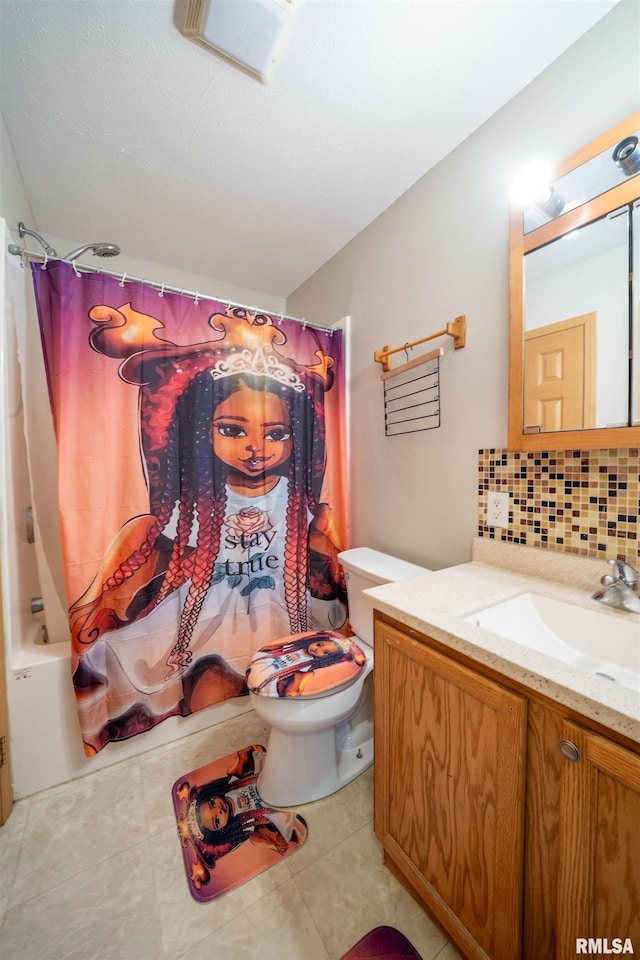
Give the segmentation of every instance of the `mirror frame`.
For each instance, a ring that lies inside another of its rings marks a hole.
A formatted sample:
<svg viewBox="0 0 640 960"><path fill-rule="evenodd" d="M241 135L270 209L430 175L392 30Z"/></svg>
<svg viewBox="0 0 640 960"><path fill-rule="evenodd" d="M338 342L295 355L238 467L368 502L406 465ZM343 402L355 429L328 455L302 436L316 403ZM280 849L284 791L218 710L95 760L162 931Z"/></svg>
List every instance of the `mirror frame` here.
<svg viewBox="0 0 640 960"><path fill-rule="evenodd" d="M525 254L556 239L637 199L640 195L640 173L615 186L604 193L527 233L523 232L523 207L511 205L509 232L509 360L508 447L515 451L621 448L640 446L640 426L597 428L529 434L524 432L524 305L523 300L524 258ZM613 147L621 140L640 128L640 110L558 164L552 177L554 181L606 150ZM640 355L636 360L640 365Z"/></svg>

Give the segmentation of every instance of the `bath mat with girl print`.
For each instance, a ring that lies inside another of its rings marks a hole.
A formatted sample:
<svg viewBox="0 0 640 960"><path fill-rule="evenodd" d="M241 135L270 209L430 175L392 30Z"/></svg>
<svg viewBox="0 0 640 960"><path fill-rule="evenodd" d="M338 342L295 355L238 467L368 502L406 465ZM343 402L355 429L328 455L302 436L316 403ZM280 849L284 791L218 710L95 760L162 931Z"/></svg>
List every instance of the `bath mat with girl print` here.
<svg viewBox="0 0 640 960"><path fill-rule="evenodd" d="M305 820L293 811L272 809L264 805L255 785L267 751L262 745L252 745L187 774L175 782L171 790L188 885L192 895L198 902L208 902L219 898L297 850L306 841L308 830Z"/></svg>

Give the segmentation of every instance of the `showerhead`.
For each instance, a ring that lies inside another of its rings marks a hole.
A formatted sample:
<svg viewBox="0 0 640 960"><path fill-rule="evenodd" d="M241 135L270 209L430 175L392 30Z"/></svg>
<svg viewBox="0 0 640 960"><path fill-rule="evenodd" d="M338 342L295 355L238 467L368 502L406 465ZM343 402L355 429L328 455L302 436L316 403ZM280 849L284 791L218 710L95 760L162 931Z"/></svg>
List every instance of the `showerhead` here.
<svg viewBox="0 0 640 960"><path fill-rule="evenodd" d="M73 260L84 253L89 251L96 256L105 258L118 256L121 251L118 245L111 243L97 243L93 244L86 244L72 251L63 258L69 260Z"/></svg>
<svg viewBox="0 0 640 960"><path fill-rule="evenodd" d="M121 251L120 247L116 244L112 243L96 243L94 244L86 244L71 251L64 259L69 260L74 260L85 252L90 251L93 255L105 258L118 256ZM56 251L40 234L33 230L26 228L23 222L19 222L18 227L20 237L30 236L37 240L43 248L47 256L52 257L57 257L58 255ZM10 252L16 254L23 253L22 249L13 244L9 244Z"/></svg>
<svg viewBox="0 0 640 960"><path fill-rule="evenodd" d="M56 251L40 234L33 230L26 228L23 222L21 220L18 225L18 229L20 238L24 238L26 236L31 236L39 242L45 251L47 256L56 257L57 255Z"/></svg>

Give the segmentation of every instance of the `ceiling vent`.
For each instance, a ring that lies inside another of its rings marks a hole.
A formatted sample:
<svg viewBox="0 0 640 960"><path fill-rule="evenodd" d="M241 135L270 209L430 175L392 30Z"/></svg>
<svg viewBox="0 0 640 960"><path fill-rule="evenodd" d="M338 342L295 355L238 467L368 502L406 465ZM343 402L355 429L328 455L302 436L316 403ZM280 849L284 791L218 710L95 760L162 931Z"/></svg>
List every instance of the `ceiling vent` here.
<svg viewBox="0 0 640 960"><path fill-rule="evenodd" d="M201 44L266 83L270 76L292 26L297 10L297 0L182 0L183 14L181 30L184 36Z"/></svg>

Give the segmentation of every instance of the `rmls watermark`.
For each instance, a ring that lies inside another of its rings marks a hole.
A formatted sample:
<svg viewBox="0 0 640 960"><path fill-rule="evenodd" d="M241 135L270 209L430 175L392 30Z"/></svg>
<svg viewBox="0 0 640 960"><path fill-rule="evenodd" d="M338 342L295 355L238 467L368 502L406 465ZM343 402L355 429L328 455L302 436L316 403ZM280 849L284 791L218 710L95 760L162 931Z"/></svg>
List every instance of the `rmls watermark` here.
<svg viewBox="0 0 640 960"><path fill-rule="evenodd" d="M630 938L613 938L610 940L607 938L576 938L576 955L615 955L620 954L635 955L633 944Z"/></svg>

